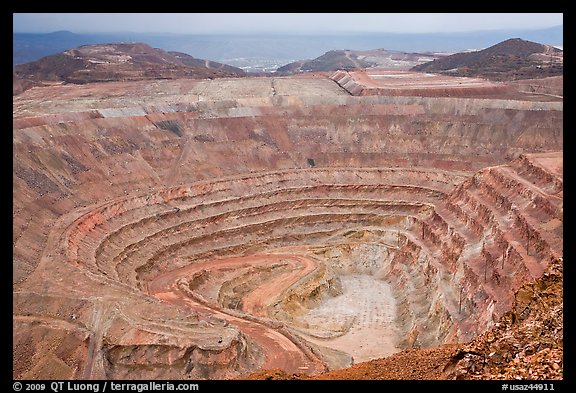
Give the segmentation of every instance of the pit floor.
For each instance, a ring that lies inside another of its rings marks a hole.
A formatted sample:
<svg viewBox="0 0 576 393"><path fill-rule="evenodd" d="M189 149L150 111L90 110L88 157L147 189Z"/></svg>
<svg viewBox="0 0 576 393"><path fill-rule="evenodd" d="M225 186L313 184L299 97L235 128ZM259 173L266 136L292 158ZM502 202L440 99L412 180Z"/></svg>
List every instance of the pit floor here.
<svg viewBox="0 0 576 393"><path fill-rule="evenodd" d="M395 327L396 307L394 298L389 284L370 275L362 274L340 276L344 294L324 300L322 304L305 315L302 319L311 324L328 327L343 326L354 317L354 322L348 331L339 337L328 339L307 336L307 340L319 345L343 351L353 356L354 363L385 357L400 351L395 344L397 340L397 332Z"/></svg>

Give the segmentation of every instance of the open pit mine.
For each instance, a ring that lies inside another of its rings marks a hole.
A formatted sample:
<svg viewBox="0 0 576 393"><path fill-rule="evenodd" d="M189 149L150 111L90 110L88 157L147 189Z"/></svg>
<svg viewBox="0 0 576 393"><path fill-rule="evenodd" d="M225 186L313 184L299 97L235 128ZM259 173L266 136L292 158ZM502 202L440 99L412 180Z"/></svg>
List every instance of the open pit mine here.
<svg viewBox="0 0 576 393"><path fill-rule="evenodd" d="M412 349L466 343L498 326L500 318L519 308L519 289L563 266L563 100L558 94L544 94L503 82L411 72L374 70L279 77L252 77L205 80L184 79L54 85L33 88L13 97L13 378L18 379L237 379L262 370L280 369L287 373L312 376ZM538 303L526 303L517 314L524 319Z"/></svg>

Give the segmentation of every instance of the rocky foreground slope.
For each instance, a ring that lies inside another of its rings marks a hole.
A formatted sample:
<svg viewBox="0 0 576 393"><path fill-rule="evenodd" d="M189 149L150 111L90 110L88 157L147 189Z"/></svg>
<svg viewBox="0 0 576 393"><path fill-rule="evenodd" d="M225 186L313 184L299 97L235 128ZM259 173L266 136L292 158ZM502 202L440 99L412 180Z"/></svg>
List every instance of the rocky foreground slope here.
<svg viewBox="0 0 576 393"><path fill-rule="evenodd" d="M184 79L56 85L29 89L13 99L13 377L20 379L210 379L247 378L256 371L280 369L285 373L329 378L342 368L382 370L382 364L411 365L412 371L443 363L421 375L427 378L562 378L562 333L563 199L563 103L560 97L515 90L486 97L485 86L469 80L467 95L430 96L410 85L420 76L408 72L401 77L407 87L401 95L357 95L338 79L319 75L265 78ZM378 86L386 85L384 72L374 77ZM387 377L415 377L408 372ZM359 361L387 357L362 365ZM517 368L531 361L534 367Z"/></svg>

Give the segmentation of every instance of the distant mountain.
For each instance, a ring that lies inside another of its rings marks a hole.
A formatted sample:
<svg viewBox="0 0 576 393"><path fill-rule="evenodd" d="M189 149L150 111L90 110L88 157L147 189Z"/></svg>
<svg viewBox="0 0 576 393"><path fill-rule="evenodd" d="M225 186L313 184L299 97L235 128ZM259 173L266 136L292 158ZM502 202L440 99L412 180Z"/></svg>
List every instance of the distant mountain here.
<svg viewBox="0 0 576 393"><path fill-rule="evenodd" d="M563 51L552 46L515 38L506 40L483 50L465 53L458 53L413 67L413 71L435 72L460 76L478 76L494 80L512 80L538 78L563 75Z"/></svg>
<svg viewBox="0 0 576 393"><path fill-rule="evenodd" d="M416 65L431 61L447 54L433 53L410 53L398 51L392 51L380 49L363 51L353 50L336 50L330 51L315 59L293 62L278 68L277 74L290 74L300 72L314 72L376 68L380 68L400 70L407 70Z"/></svg>
<svg viewBox="0 0 576 393"><path fill-rule="evenodd" d="M14 92L45 82L87 83L92 82L155 79L236 77L245 75L243 70L212 61L197 59L187 54L176 52L168 52L140 43L112 43L109 44L86 45L57 54L44 57L34 62L18 65L13 68Z"/></svg>
<svg viewBox="0 0 576 393"><path fill-rule="evenodd" d="M293 35L279 34L196 34L125 33L105 34L77 34L69 32L58 32L46 34L13 33L13 64L20 64L36 60L47 55L56 54L82 45L106 42L144 42L151 46L168 51L178 51L200 58L209 59L250 70L275 69L282 65L298 60L313 59L329 51L350 48L357 50L371 50L375 48L385 48L392 51L413 52L460 52L470 49L483 49L511 37L515 37L556 46L563 45L563 26L557 26L552 28L528 30L498 30L451 33L360 33L338 34L297 34Z"/></svg>

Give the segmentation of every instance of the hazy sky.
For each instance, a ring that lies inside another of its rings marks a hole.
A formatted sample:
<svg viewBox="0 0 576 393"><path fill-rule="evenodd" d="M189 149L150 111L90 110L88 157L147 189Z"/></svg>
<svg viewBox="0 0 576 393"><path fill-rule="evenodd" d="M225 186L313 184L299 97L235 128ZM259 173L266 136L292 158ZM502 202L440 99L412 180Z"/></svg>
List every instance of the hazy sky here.
<svg viewBox="0 0 576 393"><path fill-rule="evenodd" d="M563 13L557 13L196 13L14 13L13 18L13 32L48 32L67 30L76 33L119 32L216 33L257 33L262 32L275 33L372 32L397 32L401 33L446 32L504 29L535 29L555 26L563 24Z"/></svg>

